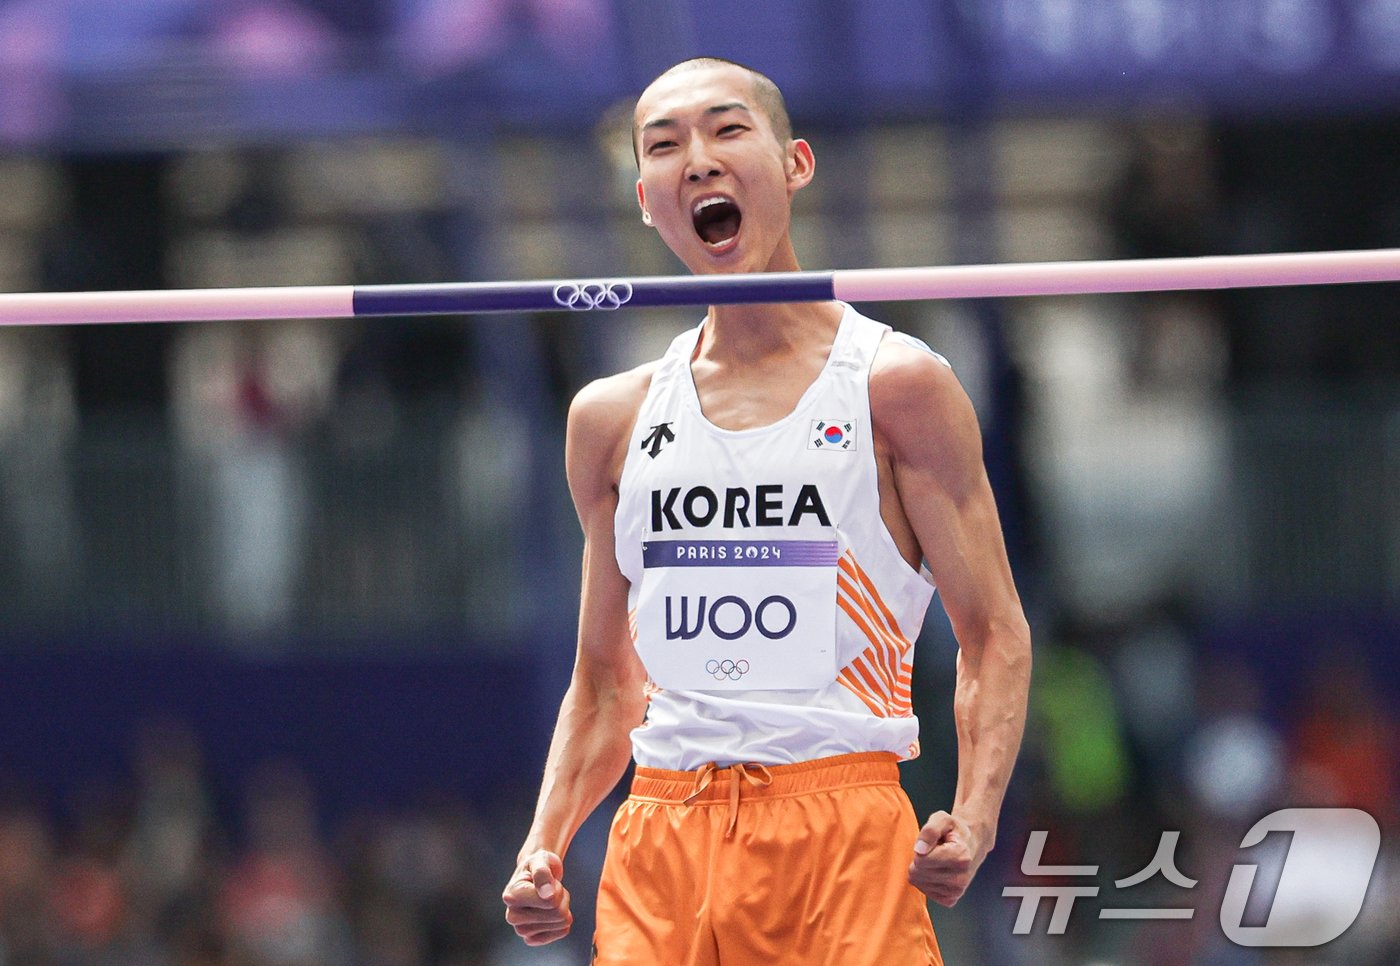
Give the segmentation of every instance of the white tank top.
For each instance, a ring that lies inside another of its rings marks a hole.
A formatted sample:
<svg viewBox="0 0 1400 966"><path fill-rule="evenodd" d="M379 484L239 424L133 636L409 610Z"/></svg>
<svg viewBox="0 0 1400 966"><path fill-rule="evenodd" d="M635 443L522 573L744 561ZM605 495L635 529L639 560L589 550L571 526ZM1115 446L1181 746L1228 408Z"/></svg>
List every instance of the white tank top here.
<svg viewBox="0 0 1400 966"><path fill-rule="evenodd" d="M647 719L631 733L634 759L646 767L691 771L709 762L784 764L851 752L890 751L905 759L918 755L918 723L911 710L912 649L934 590L927 571L915 571L905 562L881 518L868 393L870 366L889 327L865 317L846 305L827 364L787 416L767 426L737 431L717 427L703 415L689 366L703 325L677 336L654 374L634 428L620 482L615 528L617 564L630 582L628 625L649 676Z"/></svg>

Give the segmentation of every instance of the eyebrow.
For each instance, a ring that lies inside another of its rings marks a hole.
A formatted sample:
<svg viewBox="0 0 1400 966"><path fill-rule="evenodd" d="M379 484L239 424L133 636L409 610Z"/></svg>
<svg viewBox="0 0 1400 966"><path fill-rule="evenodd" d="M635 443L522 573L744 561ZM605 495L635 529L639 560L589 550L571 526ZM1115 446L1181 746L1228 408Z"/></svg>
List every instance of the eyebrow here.
<svg viewBox="0 0 1400 966"><path fill-rule="evenodd" d="M704 111L705 116L710 116L725 113L732 110L741 110L747 113L753 113L745 103L735 101L714 105ZM673 128L678 123L672 118L661 118L647 122L642 127L640 133L644 134L648 131L659 128Z"/></svg>

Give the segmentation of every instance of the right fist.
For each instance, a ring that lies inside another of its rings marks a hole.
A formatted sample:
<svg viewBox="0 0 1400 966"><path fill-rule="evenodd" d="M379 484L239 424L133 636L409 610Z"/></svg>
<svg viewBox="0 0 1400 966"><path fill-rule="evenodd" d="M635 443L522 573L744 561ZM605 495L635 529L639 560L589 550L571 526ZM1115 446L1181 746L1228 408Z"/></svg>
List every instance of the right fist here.
<svg viewBox="0 0 1400 966"><path fill-rule="evenodd" d="M502 895L506 910L506 920L527 945L543 945L561 939L569 932L573 919L570 909L569 893L562 884L563 867L561 857L551 852L539 850L525 856Z"/></svg>

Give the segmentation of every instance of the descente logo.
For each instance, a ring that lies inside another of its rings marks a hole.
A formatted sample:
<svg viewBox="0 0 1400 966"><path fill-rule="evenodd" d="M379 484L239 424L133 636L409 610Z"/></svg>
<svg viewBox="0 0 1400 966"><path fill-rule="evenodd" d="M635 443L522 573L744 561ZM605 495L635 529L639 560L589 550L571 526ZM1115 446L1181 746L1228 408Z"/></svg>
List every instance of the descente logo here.
<svg viewBox="0 0 1400 966"><path fill-rule="evenodd" d="M830 526L830 520L817 486L803 483L789 506L782 484L760 484L752 488L728 487L720 493L706 486L696 486L683 491L680 487L651 491L651 531L679 530L686 526L701 528L714 524L729 528L798 526L808 514L824 526Z"/></svg>

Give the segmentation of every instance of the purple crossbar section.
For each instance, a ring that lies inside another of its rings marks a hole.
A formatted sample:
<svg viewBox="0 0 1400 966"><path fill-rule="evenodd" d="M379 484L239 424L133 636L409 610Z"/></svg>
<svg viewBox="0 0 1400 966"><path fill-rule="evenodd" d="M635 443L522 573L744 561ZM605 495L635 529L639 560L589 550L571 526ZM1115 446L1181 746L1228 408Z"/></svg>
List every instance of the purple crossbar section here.
<svg viewBox="0 0 1400 966"><path fill-rule="evenodd" d="M548 311L605 311L625 307L701 306L712 303L732 304L819 301L833 299L832 272L790 272L753 275L714 275L617 279L376 286L356 289L354 296L355 316Z"/></svg>
<svg viewBox="0 0 1400 966"><path fill-rule="evenodd" d="M684 567L813 567L834 566L839 558L837 541L803 540L676 540L672 541L651 541L643 545L643 568Z"/></svg>

